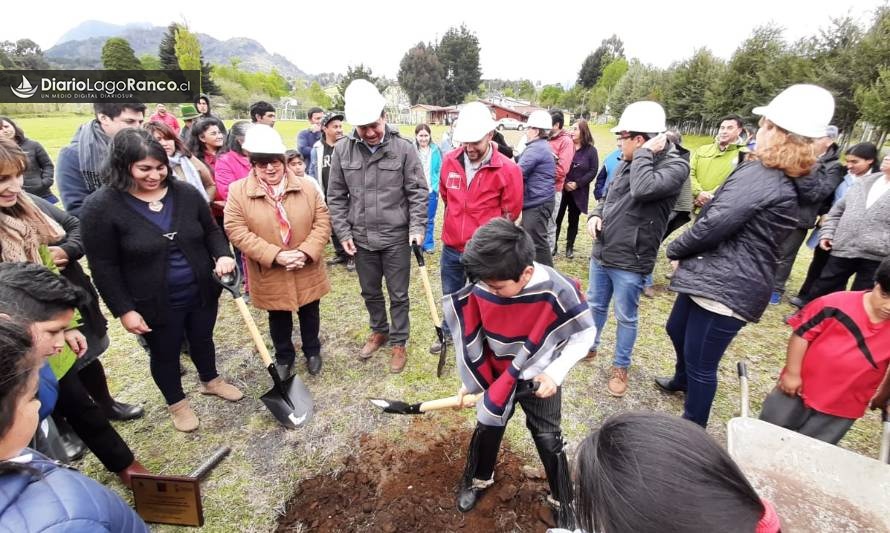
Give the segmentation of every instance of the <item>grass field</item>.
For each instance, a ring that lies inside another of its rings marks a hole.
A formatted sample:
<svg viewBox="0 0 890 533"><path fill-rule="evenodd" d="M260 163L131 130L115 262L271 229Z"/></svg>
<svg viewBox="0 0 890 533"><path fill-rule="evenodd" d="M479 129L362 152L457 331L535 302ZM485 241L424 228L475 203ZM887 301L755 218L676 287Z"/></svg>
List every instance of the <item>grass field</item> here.
<svg viewBox="0 0 890 533"><path fill-rule="evenodd" d="M112 348L102 357L116 398L145 406L145 418L115 425L142 461L153 472L185 475L221 444L231 446L234 451L203 483L206 532L270 531L301 479L340 468L345 458L355 451L362 432L391 437L393 447L401 450L408 418L382 415L366 403L366 396L401 398L415 401L453 394L460 386L450 363L442 380L435 377L436 358L426 352L435 337L416 273L411 274L411 335L408 364L403 374L391 375L387 370L388 354L382 353L364 364L355 357L368 333L367 316L359 292L358 278L341 267L329 268L333 289L321 302L324 369L318 377L310 377L301 365L297 370L316 398L316 417L307 428L287 433L275 422L258 398L271 386L230 297L223 295L215 337L220 373L243 389L247 397L235 405L197 394L196 375L192 367L182 381L202 424L199 430L188 435L173 430L162 397L149 376L147 356L117 321L111 321ZM614 339L614 322L608 322L598 360L579 364L565 382L563 427L571 449L608 415L635 408L681 414L683 397L666 396L654 389L653 377L672 373L675 355L663 328L674 298L665 288L666 259L656 264L656 297L641 302L639 330L627 397L615 400L604 393ZM747 325L729 347L720 370L721 381L708 430L719 442L725 442L725 422L739 413L735 361L749 360L752 408L755 414L784 362L784 348L789 331L781 319L793 309L786 304L770 307L760 323ZM28 136L42 142L53 158L87 117L67 116L19 121ZM880 429L877 417L872 413L855 425L841 445L869 456L876 456ZM582 230L573 260L557 256L556 267L587 285L590 238ZM510 445L533 466L539 462L519 413L507 432ZM77 465L86 473L130 497L92 455ZM789 282L790 291L800 286L811 254L803 249ZM289 147L306 123L297 121L275 125ZM595 137L602 156L614 148L614 138L604 126L595 128ZM428 262L435 293L440 293L437 252ZM463 426L469 432L473 422L473 411L463 412ZM268 337L265 315L254 310L261 331ZM685 138L688 146L704 144L707 138ZM177 531L175 527L153 526L154 531ZM402 126L401 131L410 138L414 127ZM438 139L443 128L436 127L433 136ZM450 494L454 487L443 486L443 493ZM565 250L563 232L559 250Z"/></svg>

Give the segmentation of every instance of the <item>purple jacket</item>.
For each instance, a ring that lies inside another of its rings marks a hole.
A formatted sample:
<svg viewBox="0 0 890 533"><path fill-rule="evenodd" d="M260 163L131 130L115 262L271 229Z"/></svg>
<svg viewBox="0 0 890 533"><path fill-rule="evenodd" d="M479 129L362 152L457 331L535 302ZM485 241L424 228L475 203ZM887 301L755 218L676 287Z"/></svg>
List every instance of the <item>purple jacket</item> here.
<svg viewBox="0 0 890 533"><path fill-rule="evenodd" d="M576 151L573 158L570 169L566 177L566 182L576 182L577 188L573 191L563 191L571 196L581 213L587 213L590 190L590 184L597 175L597 170L599 165L597 149L591 145L587 145Z"/></svg>

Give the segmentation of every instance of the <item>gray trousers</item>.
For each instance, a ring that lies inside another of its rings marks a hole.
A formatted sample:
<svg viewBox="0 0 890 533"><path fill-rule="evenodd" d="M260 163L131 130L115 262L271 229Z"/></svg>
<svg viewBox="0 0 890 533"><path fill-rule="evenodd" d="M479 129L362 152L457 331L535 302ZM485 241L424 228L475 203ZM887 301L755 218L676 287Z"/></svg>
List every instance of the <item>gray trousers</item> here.
<svg viewBox="0 0 890 533"><path fill-rule="evenodd" d="M801 228L795 228L788 236L782 245L779 252L780 257L777 267L774 284L774 292L784 293L786 283L789 277L800 248L807 236L808 230Z"/></svg>
<svg viewBox="0 0 890 533"><path fill-rule="evenodd" d="M557 231L556 222L558 214L558 209L561 203L563 191L559 191L555 193L554 202L554 207L552 210L550 221L548 225L548 240L551 251L556 245L556 237Z"/></svg>
<svg viewBox="0 0 890 533"><path fill-rule="evenodd" d="M380 250L368 250L356 245L355 263L361 289L361 293L368 311L370 327L374 332L389 336L389 344L393 346L405 346L409 335L409 299L408 292L410 275L411 257L410 248L407 242ZM384 277L390 302L391 325L387 317L386 306L382 285Z"/></svg>
<svg viewBox="0 0 890 533"><path fill-rule="evenodd" d="M801 398L788 396L777 387L766 397L762 407L760 419L831 444L837 444L843 437L853 424L855 420L822 413L805 406Z"/></svg>
<svg viewBox="0 0 890 533"><path fill-rule="evenodd" d="M552 199L538 206L522 210L522 215L521 226L531 237L535 247L535 261L549 266L553 266L552 254L551 252L552 246L548 238L549 225L551 221L554 210L554 204Z"/></svg>

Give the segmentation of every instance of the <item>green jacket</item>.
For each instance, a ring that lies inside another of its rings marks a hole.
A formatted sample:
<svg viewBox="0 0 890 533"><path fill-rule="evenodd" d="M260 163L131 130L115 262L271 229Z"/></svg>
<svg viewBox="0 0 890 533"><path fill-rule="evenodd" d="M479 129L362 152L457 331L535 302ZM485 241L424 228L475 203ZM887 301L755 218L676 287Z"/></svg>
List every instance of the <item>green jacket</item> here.
<svg viewBox="0 0 890 533"><path fill-rule="evenodd" d="M61 352L48 358L49 365L57 379L61 379L74 365L77 359L76 355L66 343ZM59 275L59 269L55 265L51 255L47 246L42 244L39 251L43 265ZM71 323L68 329L77 329L81 324L81 319L80 314L76 308Z"/></svg>
<svg viewBox="0 0 890 533"><path fill-rule="evenodd" d="M715 142L701 146L693 151L690 160L690 176L693 199L700 193L705 192L713 193L726 179L729 175L744 158L744 154L748 151L744 145L736 144L729 144L723 152L719 148L719 144Z"/></svg>

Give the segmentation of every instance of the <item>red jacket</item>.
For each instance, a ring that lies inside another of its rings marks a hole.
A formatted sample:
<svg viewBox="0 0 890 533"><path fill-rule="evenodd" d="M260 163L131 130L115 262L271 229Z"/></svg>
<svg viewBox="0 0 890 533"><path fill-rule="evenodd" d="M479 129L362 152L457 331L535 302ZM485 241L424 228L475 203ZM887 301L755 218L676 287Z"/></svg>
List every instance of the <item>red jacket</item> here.
<svg viewBox="0 0 890 533"><path fill-rule="evenodd" d="M555 191L562 192L566 176L571 167L575 151L572 136L568 131L562 130L557 136L550 139L549 143L553 152L557 156Z"/></svg>
<svg viewBox="0 0 890 533"><path fill-rule="evenodd" d="M491 161L478 170L468 189L464 165L465 153L463 148L453 150L445 155L441 169L439 188L440 201L444 203L445 209L442 239L444 244L461 252L476 230L493 218L504 216L515 221L521 213L523 198L523 182L521 170L513 161L504 156L493 145Z"/></svg>
<svg viewBox="0 0 890 533"><path fill-rule="evenodd" d="M176 135L179 135L180 130L180 126L177 119L172 114L168 112L163 116L157 113L154 114L149 117L149 121L152 121L164 123L172 129Z"/></svg>

